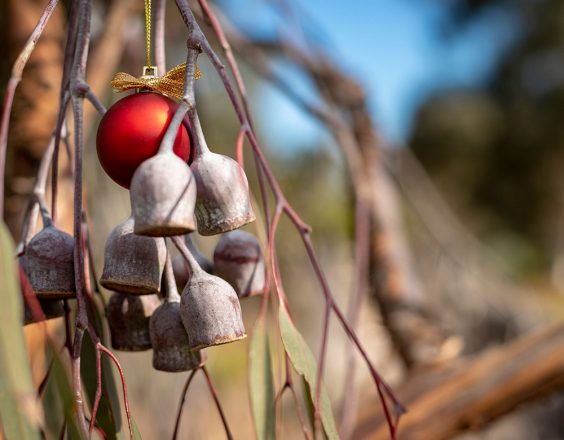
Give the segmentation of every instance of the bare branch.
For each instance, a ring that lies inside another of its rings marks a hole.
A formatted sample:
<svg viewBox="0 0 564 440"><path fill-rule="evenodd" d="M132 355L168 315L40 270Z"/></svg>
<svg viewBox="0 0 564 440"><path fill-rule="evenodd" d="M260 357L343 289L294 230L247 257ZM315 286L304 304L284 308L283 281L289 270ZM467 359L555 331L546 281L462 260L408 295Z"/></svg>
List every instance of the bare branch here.
<svg viewBox="0 0 564 440"><path fill-rule="evenodd" d="M448 439L460 431L479 429L519 406L564 388L564 357L561 352L564 341L564 323L538 330L506 345L486 351L468 359L462 359L436 370L424 370L412 377L398 388L398 394L409 405L409 411L402 420L398 434L399 438L420 439ZM374 403L366 406L362 412L353 439L383 440L388 437L380 408Z"/></svg>

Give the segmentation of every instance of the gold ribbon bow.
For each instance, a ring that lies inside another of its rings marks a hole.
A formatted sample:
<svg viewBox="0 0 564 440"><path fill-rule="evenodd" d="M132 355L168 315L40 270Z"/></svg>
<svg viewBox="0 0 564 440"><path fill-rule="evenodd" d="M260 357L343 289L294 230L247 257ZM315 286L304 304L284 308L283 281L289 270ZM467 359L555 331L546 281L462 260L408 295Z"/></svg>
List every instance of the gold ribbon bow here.
<svg viewBox="0 0 564 440"><path fill-rule="evenodd" d="M142 88L154 91L179 99L183 98L184 92L184 81L186 69L186 64L184 63L174 67L161 77L151 76L144 76L137 78L125 72L120 72L116 74L111 82L111 86L117 91L124 91L132 89ZM197 65L196 70L193 77L197 80L201 77L201 73Z"/></svg>

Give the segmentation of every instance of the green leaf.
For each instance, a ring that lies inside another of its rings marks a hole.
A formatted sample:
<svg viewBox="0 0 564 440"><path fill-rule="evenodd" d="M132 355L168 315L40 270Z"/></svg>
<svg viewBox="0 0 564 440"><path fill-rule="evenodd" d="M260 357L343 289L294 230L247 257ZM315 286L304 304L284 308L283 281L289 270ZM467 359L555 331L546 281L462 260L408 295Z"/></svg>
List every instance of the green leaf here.
<svg viewBox="0 0 564 440"><path fill-rule="evenodd" d="M279 312L279 321L282 340L285 348L295 369L305 379L309 386L311 398L314 402L317 379L317 364L315 358L302 336L292 322L288 313L284 305L280 303ZM330 440L335 439L339 439L339 436L333 415L329 398L324 386L322 384L320 399L320 410L321 420L325 433Z"/></svg>
<svg viewBox="0 0 564 440"><path fill-rule="evenodd" d="M266 329L265 317L259 317L255 326L250 345L249 362L250 395L257 440L271 440L275 438L274 383L272 368L272 362L268 337Z"/></svg>
<svg viewBox="0 0 564 440"><path fill-rule="evenodd" d="M113 372L113 364L106 356L102 355L102 394L96 417L97 424L106 434L109 439L124 438L128 438L128 433L123 431L120 403L117 389ZM90 338L85 334L81 357L81 374L86 391L92 408L94 401L97 381L96 362L96 350ZM90 301L89 303L94 316L94 325L103 344L106 345L107 333L103 325L102 314L98 305L95 301Z"/></svg>
<svg viewBox="0 0 564 440"><path fill-rule="evenodd" d="M42 401L45 420L45 424L44 429L46 438L58 438L62 426L64 421L64 413L62 405L62 401L52 369L52 365L42 395ZM53 356L52 355L49 351L49 356ZM55 362L52 359L51 362Z"/></svg>
<svg viewBox="0 0 564 440"><path fill-rule="evenodd" d="M84 335L81 357L81 375L84 385L85 390L89 400L91 409L93 406L95 397L97 382L96 359L96 350L88 334ZM102 394L96 416L97 425L104 431L109 439L114 439L118 436L112 411L107 398L105 374L102 377ZM111 368L110 364L106 366L102 364L104 368Z"/></svg>
<svg viewBox="0 0 564 440"><path fill-rule="evenodd" d="M142 440L142 438L140 432L134 419L131 417L132 428L133 432L133 440Z"/></svg>
<svg viewBox="0 0 564 440"><path fill-rule="evenodd" d="M56 384L57 389L62 405L66 423L66 427L69 438L74 439L78 439L82 438L80 429L77 425L76 408L75 409L74 395L70 379L71 377L70 371L65 367L63 359L57 351L57 347L51 346L51 350L53 354L53 365L50 373Z"/></svg>
<svg viewBox="0 0 564 440"><path fill-rule="evenodd" d="M27 355L22 327L23 306L17 276L14 254L14 247L8 231L4 224L0 222L0 276L3 302L0 308L0 416L2 423L2 429L6 438L23 440L40 438L39 424L42 419L41 408L33 385L29 360Z"/></svg>

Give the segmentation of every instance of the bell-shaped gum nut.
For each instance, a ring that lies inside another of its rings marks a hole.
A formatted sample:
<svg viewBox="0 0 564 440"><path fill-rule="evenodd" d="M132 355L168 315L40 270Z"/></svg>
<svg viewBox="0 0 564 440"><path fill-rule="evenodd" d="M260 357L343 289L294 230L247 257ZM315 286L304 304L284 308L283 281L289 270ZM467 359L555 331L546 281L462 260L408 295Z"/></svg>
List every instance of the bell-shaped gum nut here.
<svg viewBox="0 0 564 440"><path fill-rule="evenodd" d="M179 372L192 370L202 365L205 361L205 355L199 351L193 351L190 346L188 336L182 322L180 314L180 303L177 301L165 301L153 314L150 321L150 331L153 350L153 367L157 370L169 372Z"/></svg>
<svg viewBox="0 0 564 440"><path fill-rule="evenodd" d="M218 277L208 274L203 271L199 271L192 275L182 293L181 308L182 321L187 332L192 349L198 349L232 342L246 337L239 300L233 288L225 281Z"/></svg>
<svg viewBox="0 0 564 440"><path fill-rule="evenodd" d="M134 220L134 230L135 234L150 236L172 236L185 234L196 229L194 214L196 199L196 183L189 166L177 156L171 153L161 153L143 162L134 173L130 189L130 197Z"/></svg>
<svg viewBox="0 0 564 440"><path fill-rule="evenodd" d="M74 241L72 236L50 225L46 227L32 238L25 249L25 258L23 262L24 270L33 290L39 299L67 299L76 297L74 270L74 259L73 255Z"/></svg>
<svg viewBox="0 0 564 440"><path fill-rule="evenodd" d="M250 201L248 182L244 171L237 162L226 156L207 151L195 158L191 166L197 185L196 219L199 233L205 236L214 235L236 229L255 220L255 216Z"/></svg>
<svg viewBox="0 0 564 440"><path fill-rule="evenodd" d="M166 257L166 246L163 238L142 236L134 234L134 217L130 217L115 228L109 236L105 246L104 267L100 282L102 286L110 290L114 290L126 293L140 295L158 293L160 289L160 284Z"/></svg>
<svg viewBox="0 0 564 440"><path fill-rule="evenodd" d="M150 317L160 304L159 298L155 295L151 295L137 296L119 292L114 292L110 298L107 305L107 317L110 330L112 347L117 350L126 351L143 351L151 348L151 342L149 328Z"/></svg>
<svg viewBox="0 0 564 440"><path fill-rule="evenodd" d="M245 297L255 295L262 294L264 290L266 282L265 271L265 264L260 245L255 236L247 232L237 230L224 233L216 246L214 253L214 261L215 273L229 283L235 290L239 297Z"/></svg>

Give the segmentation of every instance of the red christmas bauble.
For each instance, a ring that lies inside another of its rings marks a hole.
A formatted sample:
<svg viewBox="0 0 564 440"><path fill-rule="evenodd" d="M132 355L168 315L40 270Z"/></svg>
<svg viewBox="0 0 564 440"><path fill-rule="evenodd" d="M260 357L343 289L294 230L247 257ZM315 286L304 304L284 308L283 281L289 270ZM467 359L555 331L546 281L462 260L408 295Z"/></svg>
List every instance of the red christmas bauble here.
<svg viewBox="0 0 564 440"><path fill-rule="evenodd" d="M150 92L140 92L125 97L117 102L107 110L99 125L96 140L98 158L105 172L117 183L125 188L129 188L133 174L140 164L157 153L162 139L178 105L175 101L161 94ZM173 149L177 156L186 161L190 160L191 152L191 145L188 124L185 118L179 129L174 144Z"/></svg>

